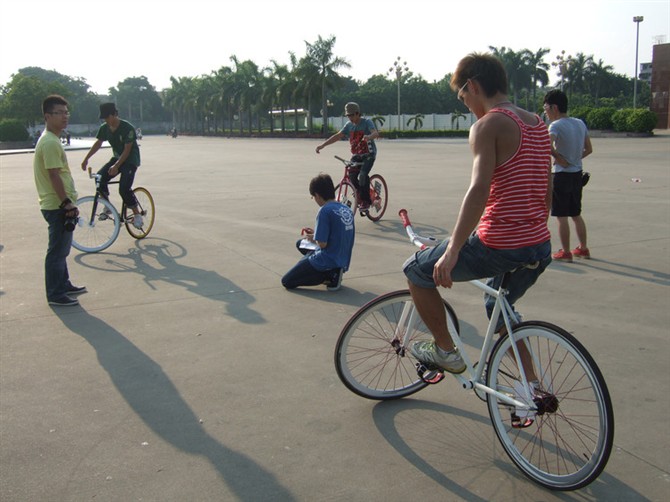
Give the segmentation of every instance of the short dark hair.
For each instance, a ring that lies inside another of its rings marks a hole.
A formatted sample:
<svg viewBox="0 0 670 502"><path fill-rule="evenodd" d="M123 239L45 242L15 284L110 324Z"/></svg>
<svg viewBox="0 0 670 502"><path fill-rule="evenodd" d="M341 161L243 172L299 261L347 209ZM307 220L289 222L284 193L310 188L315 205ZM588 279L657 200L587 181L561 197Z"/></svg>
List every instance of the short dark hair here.
<svg viewBox="0 0 670 502"><path fill-rule="evenodd" d="M313 196L317 194L325 200L330 200L335 198L335 191L333 182L331 176L325 173L321 173L310 181L309 190L310 195Z"/></svg>
<svg viewBox="0 0 670 502"><path fill-rule="evenodd" d="M544 103L551 105L556 105L560 113L567 113L568 109L568 99L566 94L562 91L558 89L554 89L546 94L544 98Z"/></svg>
<svg viewBox="0 0 670 502"><path fill-rule="evenodd" d="M498 92L507 94L508 80L507 74L501 61L493 55L486 53L471 53L460 60L450 82L450 87L456 92L469 80L475 80L479 83L487 97L492 97Z"/></svg>
<svg viewBox="0 0 670 502"><path fill-rule="evenodd" d="M69 104L67 100L63 96L54 94L48 96L43 100L42 105L42 111L43 115L52 112L56 105L61 105L68 106Z"/></svg>

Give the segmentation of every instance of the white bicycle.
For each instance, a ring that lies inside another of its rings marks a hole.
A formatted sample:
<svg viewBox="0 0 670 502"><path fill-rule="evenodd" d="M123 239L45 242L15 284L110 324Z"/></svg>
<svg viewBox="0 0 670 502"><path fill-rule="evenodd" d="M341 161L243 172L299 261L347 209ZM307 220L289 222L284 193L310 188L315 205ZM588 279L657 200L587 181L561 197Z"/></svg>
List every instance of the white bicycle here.
<svg viewBox="0 0 670 502"><path fill-rule="evenodd" d="M454 376L466 390L474 390L478 397L486 402L493 427L507 455L526 476L543 486L556 490L573 490L586 486L598 477L607 464L613 444L614 420L611 399L601 372L583 345L562 328L543 321L526 321L513 325L512 309L506 298L506 279L497 291L477 280L470 283L496 299L495 304L478 360L473 364L464 349L456 313L447 301L443 300L451 336L467 365L466 372ZM339 378L348 389L365 398L383 400L402 398L441 381L446 374L439 368L426 366L411 355L410 346L417 341L434 339L418 314L408 289L385 294L369 302L357 311L345 325L338 339L335 351L335 364ZM419 247L436 246L437 240L415 234L405 210L401 210L400 214L410 240ZM507 332L494 341L494 332L501 315Z"/></svg>

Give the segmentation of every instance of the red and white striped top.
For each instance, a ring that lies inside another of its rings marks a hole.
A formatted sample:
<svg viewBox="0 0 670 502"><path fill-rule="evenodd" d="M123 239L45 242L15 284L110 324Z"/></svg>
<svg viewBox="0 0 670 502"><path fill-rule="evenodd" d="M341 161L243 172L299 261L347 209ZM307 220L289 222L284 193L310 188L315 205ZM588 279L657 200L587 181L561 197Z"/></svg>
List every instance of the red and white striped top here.
<svg viewBox="0 0 670 502"><path fill-rule="evenodd" d="M539 117L537 125L530 126L526 124L515 114L506 109L494 108L488 113L503 113L513 119L519 126L521 133L520 145L516 153L507 161L495 169L485 210L477 229L477 235L486 246L497 249L516 249L541 243L550 239L550 233L547 225L548 211L546 202L551 150L550 138L547 127Z"/></svg>

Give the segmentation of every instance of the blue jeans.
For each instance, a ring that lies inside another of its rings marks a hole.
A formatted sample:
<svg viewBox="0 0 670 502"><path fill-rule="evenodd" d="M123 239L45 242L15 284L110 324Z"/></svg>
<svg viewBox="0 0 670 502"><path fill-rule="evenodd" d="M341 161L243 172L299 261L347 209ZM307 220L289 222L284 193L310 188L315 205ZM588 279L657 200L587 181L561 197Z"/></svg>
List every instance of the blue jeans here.
<svg viewBox="0 0 670 502"><path fill-rule="evenodd" d="M48 231L49 239L47 252L45 260L45 280L47 301L50 301L58 299L65 295L67 290L71 285L67 266L66 259L69 254L72 242L73 232L66 231L64 227L64 211L59 210L42 210L43 215L48 224Z"/></svg>
<svg viewBox="0 0 670 502"><path fill-rule="evenodd" d="M339 269L333 269L322 271L318 270L310 263L309 258L313 251L304 250L299 247L301 240L297 240L296 246L300 252L304 255L302 259L283 276L281 280L283 286L288 289L293 289L302 286L314 286L322 284L327 281L332 279L333 275Z"/></svg>
<svg viewBox="0 0 670 502"><path fill-rule="evenodd" d="M512 271L507 286L508 293L507 298L512 307L536 281L539 276L551 262L551 241L522 248L507 250L494 249L485 246L474 233L460 251L458 260L451 274L453 282L464 282L476 279L487 279L486 284L495 289L498 289L505 273ZM449 240L444 240L438 246L417 252L404 263L403 270L409 281L414 285L425 288L436 288L432 277L434 266L446 249ZM487 315L490 319L496 299L485 293L484 298ZM501 329L503 322L500 318L496 330ZM520 322L521 318L515 310L517 317L516 322Z"/></svg>
<svg viewBox="0 0 670 502"><path fill-rule="evenodd" d="M126 163L124 163L119 169L119 173L121 176L119 184L119 193L128 208L133 208L137 205L137 201L132 190L135 174L138 168L139 167ZM106 199L109 197L109 192L108 183L112 178L109 174L109 168L118 160L113 158L97 172L101 176L99 189Z"/></svg>

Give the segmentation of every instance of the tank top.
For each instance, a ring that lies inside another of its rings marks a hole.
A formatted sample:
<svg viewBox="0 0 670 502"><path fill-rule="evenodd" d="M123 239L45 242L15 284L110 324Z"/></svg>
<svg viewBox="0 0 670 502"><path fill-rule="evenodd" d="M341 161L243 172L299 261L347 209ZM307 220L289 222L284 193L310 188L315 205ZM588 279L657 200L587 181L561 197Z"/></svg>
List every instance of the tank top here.
<svg viewBox="0 0 670 502"><path fill-rule="evenodd" d="M550 233L547 225L548 211L546 199L551 153L550 138L547 127L538 116L536 125L527 125L515 114L503 108L494 108L488 113L502 113L513 119L520 129L520 144L514 155L508 160L495 168L486 207L477 229L477 235L486 246L497 249L515 249L539 244L550 239Z"/></svg>

